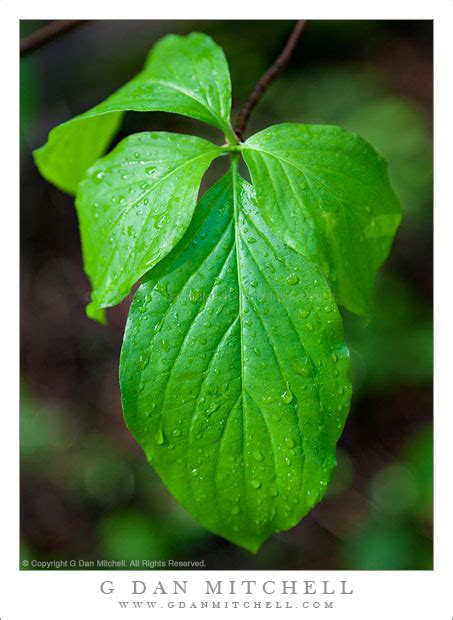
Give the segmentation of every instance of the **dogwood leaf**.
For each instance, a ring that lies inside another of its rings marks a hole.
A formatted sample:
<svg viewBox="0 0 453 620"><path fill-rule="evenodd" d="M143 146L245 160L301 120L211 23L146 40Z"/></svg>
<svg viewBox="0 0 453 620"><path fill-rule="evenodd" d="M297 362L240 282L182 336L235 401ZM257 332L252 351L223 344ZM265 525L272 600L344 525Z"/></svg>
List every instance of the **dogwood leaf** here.
<svg viewBox="0 0 453 620"><path fill-rule="evenodd" d="M99 105L51 130L46 144L34 152L35 161L43 177L64 191L74 193L87 168L104 153L118 129L124 111L158 111L178 113L212 124L231 137L232 131L229 119L231 106L231 86L228 66L223 51L209 36L199 33L193 33L187 36L170 35L160 40L153 48L142 72Z"/></svg>
<svg viewBox="0 0 453 620"><path fill-rule="evenodd" d="M287 123L267 128L247 140L242 152L250 173L264 218L277 235L292 247L319 265L329 280L338 302L354 313L369 315L373 288L377 271L387 256L401 218L400 206L389 182L386 163L369 144L358 136L333 126L300 125Z"/></svg>
<svg viewBox="0 0 453 620"><path fill-rule="evenodd" d="M41 175L63 190L76 195L85 270L94 288L87 312L95 320L104 321L104 308L120 302L139 279L145 276L131 306L121 354L120 377L124 416L130 429L169 490L207 529L253 552L273 533L291 528L323 497L335 465L335 448L349 410L351 390L348 353L337 303L359 314L369 314L375 275L388 253L402 213L389 183L385 161L364 140L337 127L285 124L271 127L239 144L230 122L231 84L224 52L206 35L194 33L186 37L170 35L155 45L141 73L99 105L50 131L48 143L34 153ZM228 143L221 148L199 138L161 132L134 134L101 159L127 110L173 112L212 124L224 133ZM201 178L214 158L229 152L232 169L206 193L196 207ZM249 169L252 186L238 174L238 159L242 154Z"/></svg>
<svg viewBox="0 0 453 620"><path fill-rule="evenodd" d="M87 311L92 318L100 319L99 308L117 304L130 292L131 288L143 274L169 253L185 232L190 222L196 204L201 178L213 159L221 154L221 150L209 142L197 137L161 132L147 132L132 135L121 142L111 153L97 161L88 171L86 177L80 184L76 200L76 206L79 219L85 270L93 286L92 301Z"/></svg>
<svg viewBox="0 0 453 620"><path fill-rule="evenodd" d="M238 175L235 163L231 171L205 194L181 243L146 276L132 302L121 355L120 374L124 415L130 429L167 487L184 507L211 531L254 552L272 533L293 527L323 496L335 464L335 447L348 412L351 391L348 352L343 338L342 322L332 295L319 267L281 242L263 221L251 186Z"/></svg>

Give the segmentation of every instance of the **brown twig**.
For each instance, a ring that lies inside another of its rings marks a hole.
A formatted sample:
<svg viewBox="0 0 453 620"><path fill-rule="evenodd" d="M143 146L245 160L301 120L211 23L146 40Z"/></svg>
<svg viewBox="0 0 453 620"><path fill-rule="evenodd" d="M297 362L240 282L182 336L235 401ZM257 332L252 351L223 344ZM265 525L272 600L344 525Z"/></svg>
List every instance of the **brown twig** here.
<svg viewBox="0 0 453 620"><path fill-rule="evenodd" d="M250 94L238 115L235 129L235 133L241 141L251 113L269 84L285 67L288 63L305 28L307 20L299 20L296 24L283 50L271 66L260 79Z"/></svg>
<svg viewBox="0 0 453 620"><path fill-rule="evenodd" d="M87 20L55 20L44 26L23 39L20 43L20 55L22 57L40 48L49 42L55 39L61 35L71 30L85 22Z"/></svg>

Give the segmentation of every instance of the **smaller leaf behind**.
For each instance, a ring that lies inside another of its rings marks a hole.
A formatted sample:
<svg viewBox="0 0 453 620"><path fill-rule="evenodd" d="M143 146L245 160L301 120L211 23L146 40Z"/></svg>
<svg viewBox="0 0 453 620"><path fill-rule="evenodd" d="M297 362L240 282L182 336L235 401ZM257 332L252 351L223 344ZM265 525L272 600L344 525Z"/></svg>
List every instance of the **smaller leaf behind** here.
<svg viewBox="0 0 453 620"><path fill-rule="evenodd" d="M126 296L140 277L166 256L183 235L189 225L197 200L201 179L213 159L221 154L221 150L206 140L190 136L160 132L147 132L132 135L121 142L110 154L99 160L89 170L84 180L80 184L76 200L76 207L79 219L84 263L84 267L93 287L92 302L86 310L91 318L102 320L99 309L117 304Z"/></svg>
<svg viewBox="0 0 453 620"><path fill-rule="evenodd" d="M343 337L341 317L319 268L276 238L263 221L256 204L253 188L233 170L203 195L187 233L171 254L146 276L136 294L130 310L121 354L120 377L124 415L128 426L172 494L209 530L255 553L271 534L294 526L324 496L335 462L335 447L348 412L351 392L348 352Z"/></svg>
<svg viewBox="0 0 453 620"><path fill-rule="evenodd" d="M199 33L193 33L187 36L170 35L160 40L152 49L142 72L99 105L51 130L47 143L34 152L35 162L43 177L64 191L74 194L81 179L88 168L104 153L118 129L125 111L159 111L176 113L194 118L213 125L231 137L233 134L229 119L231 107L231 84L228 66L223 51L209 36Z"/></svg>
<svg viewBox="0 0 453 620"><path fill-rule="evenodd" d="M338 302L356 314L370 315L373 287L377 271L387 257L401 218L401 207L390 185L386 162L360 137L333 126L303 125L287 123L270 127L249 138L245 144L242 152L250 173L264 218L277 235L297 251L319 264L331 284Z"/></svg>

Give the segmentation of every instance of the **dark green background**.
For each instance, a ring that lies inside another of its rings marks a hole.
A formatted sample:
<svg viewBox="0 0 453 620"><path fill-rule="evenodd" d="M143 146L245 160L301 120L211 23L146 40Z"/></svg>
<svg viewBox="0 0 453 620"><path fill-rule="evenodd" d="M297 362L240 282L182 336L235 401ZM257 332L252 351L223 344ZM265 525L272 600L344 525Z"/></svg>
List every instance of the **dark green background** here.
<svg viewBox="0 0 453 620"><path fill-rule="evenodd" d="M432 21L311 21L288 68L270 87L250 120L248 134L282 121L337 124L361 134L389 161L391 179L404 207L404 219L389 260L378 279L374 315L369 325L345 312L346 337L351 350L354 384L353 407L338 450L339 465L326 498L299 526L271 538L255 557L204 530L172 499L147 462L123 423L118 382L118 357L130 299L108 312L109 326L103 327L84 317L90 287L82 269L77 222L72 200L45 182L34 167L30 152L46 140L48 129L99 102L140 70L150 46L164 34L201 31L211 35L224 49L231 68L235 111L280 49L294 24L286 21L90 21L21 60L21 500L22 559L161 559L204 560L208 569L430 569L432 563ZM199 134L221 144L218 131L176 115L129 113L117 140L137 131L156 129ZM205 189L217 178L224 164L220 159L210 170L203 184ZM42 26L46 22L22 21L22 37Z"/></svg>

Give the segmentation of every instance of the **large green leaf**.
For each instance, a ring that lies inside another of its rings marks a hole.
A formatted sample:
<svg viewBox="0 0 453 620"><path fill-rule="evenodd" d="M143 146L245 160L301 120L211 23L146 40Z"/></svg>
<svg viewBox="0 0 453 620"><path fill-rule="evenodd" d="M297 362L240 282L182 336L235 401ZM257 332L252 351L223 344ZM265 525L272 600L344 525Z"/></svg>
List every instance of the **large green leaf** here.
<svg viewBox="0 0 453 620"><path fill-rule="evenodd" d="M363 139L338 127L311 125L298 125L289 123L270 127L248 139L242 151L256 189L257 199L265 219L276 234L297 251L319 264L329 281L339 303L358 314L369 315L375 276L388 254L401 218L400 206L389 182L386 163Z"/></svg>
<svg viewBox="0 0 453 620"><path fill-rule="evenodd" d="M124 111L156 111L171 112L192 117L216 126L231 138L233 134L229 120L231 105L231 85L228 67L223 51L209 36L199 33L193 33L185 37L170 35L160 40L153 48L142 72L102 103L82 114L54 128L49 135L48 142L34 153L36 163L43 177L67 193L74 193L87 168L103 154L118 129Z"/></svg>
<svg viewBox="0 0 453 620"><path fill-rule="evenodd" d="M147 274L132 303L121 356L120 379L125 418L130 429L170 491L206 528L254 552L270 534L293 527L323 496L335 464L335 447L348 412L350 398L349 359L343 336L341 319L332 295L318 267L277 239L265 224L256 205L253 188L239 176L235 168L206 193L185 236L171 254Z"/></svg>
<svg viewBox="0 0 453 620"><path fill-rule="evenodd" d="M130 136L121 142L110 154L99 160L89 169L85 178L80 184L76 202L80 226L85 271L89 277L93 288L92 301L88 310L91 317L100 319L99 308L117 304L130 292L131 288L143 274L169 253L186 231L196 205L201 178L213 159L223 152L219 148L207 141L196 137L162 132L145 132Z"/></svg>

